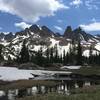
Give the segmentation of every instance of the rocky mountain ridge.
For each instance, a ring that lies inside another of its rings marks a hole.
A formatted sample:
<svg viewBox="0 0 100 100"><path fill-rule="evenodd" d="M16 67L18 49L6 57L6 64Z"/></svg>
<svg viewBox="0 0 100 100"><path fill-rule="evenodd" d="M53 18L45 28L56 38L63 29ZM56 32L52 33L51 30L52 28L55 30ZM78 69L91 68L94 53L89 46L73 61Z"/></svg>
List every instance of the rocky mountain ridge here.
<svg viewBox="0 0 100 100"><path fill-rule="evenodd" d="M62 56L64 49L66 53L70 51L69 50L73 41L77 44L78 41L80 41L82 45L83 51L83 55L85 56L89 56L89 49L92 44L93 50L93 54L97 54L100 50L100 38L98 34L98 36L94 36L90 34L88 34L80 28L80 27L74 30L72 30L71 26L68 26L65 31L64 34L65 35L62 35L55 33L48 28L49 27L43 26L41 27L37 25L33 25L29 28L26 28L25 30L18 32L14 35L11 33L10 33L6 35L3 33L0 34L0 45L1 43L4 47L3 48L2 56L3 55L5 60L7 60L9 56L13 59L15 59L17 55L17 53L18 55L21 49L22 45L22 44L24 40L26 41L26 45L27 45L31 53L32 52L36 52L41 49L42 46L43 51L44 53L47 49L48 48L57 47L59 54L60 56L61 54Z"/></svg>

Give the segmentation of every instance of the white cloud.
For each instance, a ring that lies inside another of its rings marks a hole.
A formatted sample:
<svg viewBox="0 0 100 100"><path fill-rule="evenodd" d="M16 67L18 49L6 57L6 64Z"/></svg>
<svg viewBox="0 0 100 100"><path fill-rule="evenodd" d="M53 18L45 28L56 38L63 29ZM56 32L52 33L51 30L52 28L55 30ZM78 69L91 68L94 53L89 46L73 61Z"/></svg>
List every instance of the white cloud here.
<svg viewBox="0 0 100 100"><path fill-rule="evenodd" d="M64 31L63 30L62 28L58 26L54 26L54 28L60 31Z"/></svg>
<svg viewBox="0 0 100 100"><path fill-rule="evenodd" d="M8 32L2 32L6 35L8 35L10 33ZM13 34L13 33L12 32L12 34Z"/></svg>
<svg viewBox="0 0 100 100"><path fill-rule="evenodd" d="M83 3L82 0L74 0L69 4L77 7L78 7Z"/></svg>
<svg viewBox="0 0 100 100"><path fill-rule="evenodd" d="M83 24L85 25L80 25L80 27L86 31L100 31L100 22L95 22L91 23L87 25Z"/></svg>
<svg viewBox="0 0 100 100"><path fill-rule="evenodd" d="M21 23L15 23L14 25L17 27L22 29L29 28L31 25L24 22L19 22Z"/></svg>
<svg viewBox="0 0 100 100"><path fill-rule="evenodd" d="M94 9L98 10L100 8L96 5L100 2L98 2L94 0L86 0L85 2L85 6L88 7L89 10Z"/></svg>
<svg viewBox="0 0 100 100"><path fill-rule="evenodd" d="M63 3L58 0L0 0L0 11L8 13L15 15L16 15L21 18L25 21L35 23L33 22L37 22L40 18L40 17L53 16L55 12L61 9L67 9L70 7L65 6Z"/></svg>

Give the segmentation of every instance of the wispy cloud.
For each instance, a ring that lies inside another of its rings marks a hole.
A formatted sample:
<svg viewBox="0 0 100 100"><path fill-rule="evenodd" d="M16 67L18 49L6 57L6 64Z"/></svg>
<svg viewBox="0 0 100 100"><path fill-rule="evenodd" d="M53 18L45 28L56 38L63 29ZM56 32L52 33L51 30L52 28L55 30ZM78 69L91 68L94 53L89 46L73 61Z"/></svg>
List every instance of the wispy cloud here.
<svg viewBox="0 0 100 100"><path fill-rule="evenodd" d="M72 0L74 1L70 2L70 5L77 7L78 7L82 4L83 4L82 0Z"/></svg>
<svg viewBox="0 0 100 100"><path fill-rule="evenodd" d="M88 25L84 24L83 24L79 26L86 31L100 31L100 22L92 22L94 23L86 24Z"/></svg>
<svg viewBox="0 0 100 100"><path fill-rule="evenodd" d="M63 28L59 26L54 26L55 29L61 31L63 31Z"/></svg>
<svg viewBox="0 0 100 100"><path fill-rule="evenodd" d="M14 25L19 28L22 29L29 28L31 25L24 22L19 22L21 23L15 23Z"/></svg>
<svg viewBox="0 0 100 100"><path fill-rule="evenodd" d="M55 13L56 12L59 10L64 9L68 9L69 7L65 5L61 2L58 0L0 0L0 11L12 14L12 15L16 15L21 18L25 21L35 23L33 22L37 22L41 17L53 16Z"/></svg>
<svg viewBox="0 0 100 100"><path fill-rule="evenodd" d="M74 0L71 2L70 3L71 6L75 6L77 8L81 6L79 5L83 5L82 4L88 8L90 10L94 9L98 10L100 7L100 1L94 0Z"/></svg>
<svg viewBox="0 0 100 100"><path fill-rule="evenodd" d="M87 8L91 10L93 9L97 9L96 10L100 8L96 5L100 2L98 2L94 0L86 0L85 2L85 6L89 7Z"/></svg>

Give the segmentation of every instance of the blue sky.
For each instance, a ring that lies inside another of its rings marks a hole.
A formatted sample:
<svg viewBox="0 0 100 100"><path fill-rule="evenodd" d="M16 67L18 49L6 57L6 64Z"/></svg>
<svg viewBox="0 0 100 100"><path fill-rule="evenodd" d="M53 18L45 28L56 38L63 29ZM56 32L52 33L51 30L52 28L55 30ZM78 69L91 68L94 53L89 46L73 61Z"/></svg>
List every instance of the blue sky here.
<svg viewBox="0 0 100 100"><path fill-rule="evenodd" d="M100 32L100 1L98 0L0 0L0 31L3 32L14 32L22 30L26 28L26 27L30 27L30 25L35 24L39 24L40 26L45 25L47 26L54 31L63 34L63 33L65 29L68 25L71 25L73 29L77 28L77 27L81 26L86 32L94 34L99 34Z"/></svg>

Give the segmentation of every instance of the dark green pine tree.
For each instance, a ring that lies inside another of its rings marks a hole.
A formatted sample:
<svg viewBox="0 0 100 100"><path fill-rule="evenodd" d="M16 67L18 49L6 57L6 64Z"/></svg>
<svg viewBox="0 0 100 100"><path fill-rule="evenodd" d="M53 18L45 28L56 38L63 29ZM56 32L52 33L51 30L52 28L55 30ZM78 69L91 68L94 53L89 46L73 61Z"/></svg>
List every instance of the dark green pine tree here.
<svg viewBox="0 0 100 100"><path fill-rule="evenodd" d="M54 61L54 50L53 46L50 50L50 63L53 63Z"/></svg>
<svg viewBox="0 0 100 100"><path fill-rule="evenodd" d="M99 53L95 53L97 54L93 55L93 61L92 59L93 63L92 64L96 65L100 65L100 54Z"/></svg>
<svg viewBox="0 0 100 100"><path fill-rule="evenodd" d="M59 63L59 58L58 49L56 45L55 49L55 53L54 60L55 63Z"/></svg>
<svg viewBox="0 0 100 100"><path fill-rule="evenodd" d="M3 45L0 44L0 61L4 60L3 59L2 52Z"/></svg>
<svg viewBox="0 0 100 100"><path fill-rule="evenodd" d="M71 66L72 65L76 64L76 49L77 49L75 45L73 44L71 45L70 45L68 57L68 62Z"/></svg>
<svg viewBox="0 0 100 100"><path fill-rule="evenodd" d="M35 56L36 64L40 66L44 66L45 62L45 58L43 56L43 49L41 47L40 49L36 54Z"/></svg>
<svg viewBox="0 0 100 100"><path fill-rule="evenodd" d="M67 51L66 56L66 65L69 64L69 53Z"/></svg>
<svg viewBox="0 0 100 100"><path fill-rule="evenodd" d="M73 53L71 45L69 48L69 64L72 64L73 60Z"/></svg>
<svg viewBox="0 0 100 100"><path fill-rule="evenodd" d="M30 61L33 63L36 63L36 59L35 54L32 54L31 57Z"/></svg>
<svg viewBox="0 0 100 100"><path fill-rule="evenodd" d="M68 52L66 53L64 49L63 54L63 65L68 65L69 63L69 53Z"/></svg>
<svg viewBox="0 0 100 100"><path fill-rule="evenodd" d="M78 43L77 52L77 63L75 64L79 65L82 65L83 64L82 53L82 48L80 42Z"/></svg>
<svg viewBox="0 0 100 100"><path fill-rule="evenodd" d="M66 63L66 58L65 49L63 52L63 65L67 64Z"/></svg>
<svg viewBox="0 0 100 100"><path fill-rule="evenodd" d="M29 55L29 51L25 44L25 42L24 40L21 51L18 58L19 58L19 62L21 63L25 63L29 62L30 56Z"/></svg>
<svg viewBox="0 0 100 100"><path fill-rule="evenodd" d="M93 57L92 52L93 54L93 48L91 44L89 52L89 63L90 65L93 64Z"/></svg>
<svg viewBox="0 0 100 100"><path fill-rule="evenodd" d="M63 64L63 58L62 53L59 57L59 58L58 62Z"/></svg>
<svg viewBox="0 0 100 100"><path fill-rule="evenodd" d="M46 53L46 63L50 63L50 52L49 48L47 48Z"/></svg>
<svg viewBox="0 0 100 100"><path fill-rule="evenodd" d="M98 59L98 65L100 65L100 54L99 52Z"/></svg>

